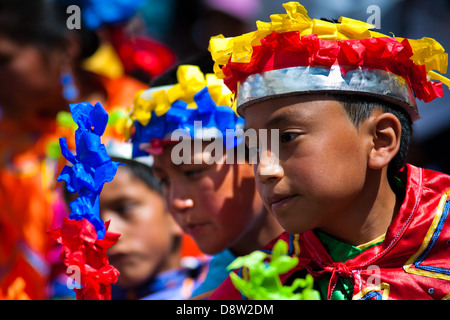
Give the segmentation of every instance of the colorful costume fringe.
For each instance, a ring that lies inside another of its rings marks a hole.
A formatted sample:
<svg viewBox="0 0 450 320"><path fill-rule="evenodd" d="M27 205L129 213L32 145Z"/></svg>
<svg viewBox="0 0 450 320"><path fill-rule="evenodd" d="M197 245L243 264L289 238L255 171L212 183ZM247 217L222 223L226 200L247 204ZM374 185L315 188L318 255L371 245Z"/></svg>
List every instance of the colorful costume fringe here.
<svg viewBox="0 0 450 320"><path fill-rule="evenodd" d="M310 67L322 70L322 75L333 66L338 66L342 75L362 67L371 70L380 70L396 75L400 80L397 86L405 84L412 89L417 98L427 102L443 95L442 82L450 87L450 80L435 72L446 73L448 56L443 47L435 39L427 38L414 40L388 36L371 30L376 27L364 22L342 17L335 23L309 18L306 9L297 2L289 2L282 5L288 13L271 15L271 22L257 22L258 30L232 38L225 38L221 35L211 38L209 49L215 62L215 72L236 95L238 108L248 101L239 101L239 90L252 83L247 83L252 76L261 76L268 71L280 70L296 67ZM414 99L408 99L406 108L414 120L419 118ZM349 91L338 83L334 85L337 91ZM263 92L253 99L270 96ZM264 87L259 86L259 92L264 91ZM382 97L383 93L377 92L378 97ZM292 89L291 91L309 91ZM359 88L363 93L365 88Z"/></svg>
<svg viewBox="0 0 450 320"><path fill-rule="evenodd" d="M76 147L76 156L69 151L65 138L60 139L61 149L64 156L73 166L65 166L57 180L66 182L68 191L78 193L79 197L70 203L71 212L69 218L64 219L62 227L49 232L50 236L64 247L60 258L69 269L80 273L81 289L76 289L77 299L111 299L111 283L115 283L119 274L117 269L108 264L107 249L117 242L120 235L107 232L109 223L105 223L100 219L99 208L99 197L103 184L112 180L119 164L112 161L100 139L105 130L108 119L108 115L99 103L94 106L88 103L71 104L72 117L79 127L75 133Z"/></svg>
<svg viewBox="0 0 450 320"><path fill-rule="evenodd" d="M198 138L205 133L205 129L215 129L219 137L213 137L223 139L224 144L231 141L232 148L243 141L235 133L236 129L243 128L243 119L238 116L230 109L231 103L231 92L223 85L223 81L210 74L204 75L197 66L187 65L181 65L177 71L178 83L171 86L158 87L136 93L134 108L131 113L131 117L134 121L134 131L132 135L133 149L133 157L161 151L163 141L171 140L170 134L176 130L182 130L192 138ZM201 131L196 131L195 121L201 121Z"/></svg>

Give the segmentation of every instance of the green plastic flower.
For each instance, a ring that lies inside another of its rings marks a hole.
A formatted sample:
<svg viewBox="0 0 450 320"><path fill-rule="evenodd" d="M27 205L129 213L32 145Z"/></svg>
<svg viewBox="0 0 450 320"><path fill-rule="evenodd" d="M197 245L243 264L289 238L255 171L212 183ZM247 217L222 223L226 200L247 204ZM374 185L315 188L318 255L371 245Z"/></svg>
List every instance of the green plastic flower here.
<svg viewBox="0 0 450 320"><path fill-rule="evenodd" d="M288 248L287 243L279 239L272 250L270 262L263 261L271 255L260 251L256 251L246 256L239 257L232 262L228 267L229 270L244 267L248 269L248 280L243 279L235 273L230 274L231 279L235 287L244 295L249 299L254 300L320 300L319 292L313 289L314 280L312 276L308 274L305 279L298 278L289 286L284 286L281 282L279 275L284 274L296 266L299 258L287 256Z"/></svg>

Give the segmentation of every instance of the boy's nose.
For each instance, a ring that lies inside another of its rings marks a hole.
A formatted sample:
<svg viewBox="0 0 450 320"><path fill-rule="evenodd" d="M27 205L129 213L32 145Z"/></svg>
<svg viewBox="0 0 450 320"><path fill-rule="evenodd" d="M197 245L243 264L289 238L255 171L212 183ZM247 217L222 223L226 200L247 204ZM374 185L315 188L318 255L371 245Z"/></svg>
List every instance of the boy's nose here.
<svg viewBox="0 0 450 320"><path fill-rule="evenodd" d="M256 166L256 177L260 183L267 183L275 179L277 180L282 178L283 174L284 174L282 166L280 164L279 159L276 154L268 152L263 152L260 156L260 162Z"/></svg>
<svg viewBox="0 0 450 320"><path fill-rule="evenodd" d="M194 202L187 192L186 187L182 185L178 186L172 183L168 196L168 201L169 209L172 213L177 214L181 214L186 212L194 206Z"/></svg>
<svg viewBox="0 0 450 320"><path fill-rule="evenodd" d="M170 204L171 208L171 212L174 213L178 214L182 214L186 212L193 207L194 203L192 199L188 198L184 199L179 198L175 198L173 199L172 199Z"/></svg>

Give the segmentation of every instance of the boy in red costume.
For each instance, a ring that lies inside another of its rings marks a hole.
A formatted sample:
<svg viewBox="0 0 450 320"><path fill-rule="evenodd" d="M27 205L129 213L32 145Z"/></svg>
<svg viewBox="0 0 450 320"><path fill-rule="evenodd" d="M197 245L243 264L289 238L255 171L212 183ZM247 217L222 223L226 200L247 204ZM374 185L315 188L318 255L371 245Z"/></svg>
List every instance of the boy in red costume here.
<svg viewBox="0 0 450 320"><path fill-rule="evenodd" d="M311 274L323 299L450 299L450 221L447 217L450 207L450 177L444 174L416 167L405 163L413 122L419 118L415 98L428 102L443 94L442 82L449 84L449 80L433 71L446 72L447 54L435 40L428 38L413 40L391 37L372 31L374 27L363 22L343 17L336 23L308 18L305 8L294 1L283 5L288 14L271 15L271 23L257 22L258 30L235 38L213 37L210 43L210 50L216 63L216 72L234 93L237 112L245 118L245 129L278 131L279 139L270 143L255 168L257 189L266 206L288 233L281 236L289 245L291 255L300 259L296 267L280 277L283 283L289 283L295 278ZM245 299L228 278L216 291L211 299ZM272 248L274 241L262 251ZM234 271L245 276L246 272Z"/></svg>

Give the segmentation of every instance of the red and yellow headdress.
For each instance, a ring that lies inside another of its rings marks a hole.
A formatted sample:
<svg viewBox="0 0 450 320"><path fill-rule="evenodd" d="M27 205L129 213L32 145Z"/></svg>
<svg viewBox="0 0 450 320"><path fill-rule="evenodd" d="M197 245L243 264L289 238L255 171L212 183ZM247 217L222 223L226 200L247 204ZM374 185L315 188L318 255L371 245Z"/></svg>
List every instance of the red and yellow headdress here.
<svg viewBox="0 0 450 320"><path fill-rule="evenodd" d="M357 93L375 96L395 103L405 108L413 121L420 119L415 98L428 102L443 95L442 82L450 87L450 80L438 73L446 73L448 56L443 47L435 39L425 38L414 40L388 36L372 30L376 27L365 22L343 17L336 23L310 18L305 8L297 2L289 2L282 5L288 13L270 15L271 22L257 21L257 30L234 38L224 38L222 34L211 38L209 48L215 63L215 71L217 76L224 79L225 83L235 95L235 105L242 116L245 107L254 102L276 96L315 92Z"/></svg>

